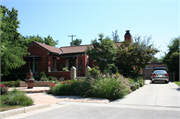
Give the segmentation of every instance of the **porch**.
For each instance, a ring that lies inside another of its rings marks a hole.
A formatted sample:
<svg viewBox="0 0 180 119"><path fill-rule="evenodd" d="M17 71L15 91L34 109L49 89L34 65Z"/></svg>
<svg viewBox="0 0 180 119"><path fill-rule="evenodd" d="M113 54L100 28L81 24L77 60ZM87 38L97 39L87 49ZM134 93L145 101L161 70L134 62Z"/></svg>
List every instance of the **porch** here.
<svg viewBox="0 0 180 119"><path fill-rule="evenodd" d="M65 80L76 79L80 79L85 77L88 76L88 71L90 68L88 65L85 69L85 75L83 76L79 76L75 74L77 74L77 70L73 65L70 70L71 71L52 71L48 72L48 76L53 76L58 78L58 79L63 77Z"/></svg>
<svg viewBox="0 0 180 119"><path fill-rule="evenodd" d="M75 55L67 55L57 56L53 56L53 60L52 62L49 62L48 68L48 72L52 72L47 74L49 74L58 75L56 76L62 75L63 77L67 77L67 79L69 79L71 78L66 75L69 75L71 66L76 68L76 76L79 77L85 76L85 69L87 65L88 67L88 60L89 60L87 55L85 54L77 54ZM64 69L66 66L67 71ZM50 59L48 60L50 61Z"/></svg>

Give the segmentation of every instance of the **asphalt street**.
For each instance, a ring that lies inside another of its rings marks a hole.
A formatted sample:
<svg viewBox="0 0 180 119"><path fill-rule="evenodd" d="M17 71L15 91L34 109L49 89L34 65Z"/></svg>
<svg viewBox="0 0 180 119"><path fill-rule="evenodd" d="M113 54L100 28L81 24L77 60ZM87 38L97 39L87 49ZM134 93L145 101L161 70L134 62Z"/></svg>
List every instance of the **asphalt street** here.
<svg viewBox="0 0 180 119"><path fill-rule="evenodd" d="M44 109L36 110L38 111L29 112L29 114L22 114L15 116L7 118L5 119L179 119L180 115L180 111L174 111L158 109L157 110L151 109L145 109L127 108L123 108L116 106L107 106L108 104L94 105L82 105L72 104L70 105L64 105L62 108L62 105L57 105L53 107L55 108L47 109L49 108Z"/></svg>
<svg viewBox="0 0 180 119"><path fill-rule="evenodd" d="M93 103L71 102L60 102L51 106L52 107L45 108L22 114L20 114L10 117L4 119L180 119L180 91L178 86L172 82L168 84L160 83L150 84L152 83L146 81L146 85L133 92L126 96L122 99L119 99L107 104Z"/></svg>

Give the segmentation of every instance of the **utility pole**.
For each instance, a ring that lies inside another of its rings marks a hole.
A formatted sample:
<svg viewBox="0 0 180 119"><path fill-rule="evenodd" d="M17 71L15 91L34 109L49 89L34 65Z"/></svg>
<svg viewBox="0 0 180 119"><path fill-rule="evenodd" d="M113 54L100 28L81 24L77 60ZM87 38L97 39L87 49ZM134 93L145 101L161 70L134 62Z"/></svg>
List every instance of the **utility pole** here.
<svg viewBox="0 0 180 119"><path fill-rule="evenodd" d="M68 35L68 37L72 37L72 47L73 45L73 37L76 37L76 35Z"/></svg>

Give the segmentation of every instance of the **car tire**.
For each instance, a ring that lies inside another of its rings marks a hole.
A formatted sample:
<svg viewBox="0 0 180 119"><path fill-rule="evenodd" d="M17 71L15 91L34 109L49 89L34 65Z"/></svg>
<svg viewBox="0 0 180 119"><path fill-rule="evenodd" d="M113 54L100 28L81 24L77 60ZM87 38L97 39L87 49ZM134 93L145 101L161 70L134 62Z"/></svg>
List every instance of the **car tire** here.
<svg viewBox="0 0 180 119"><path fill-rule="evenodd" d="M151 82L154 83L154 81Z"/></svg>
<svg viewBox="0 0 180 119"><path fill-rule="evenodd" d="M169 81L165 81L165 83L169 83Z"/></svg>

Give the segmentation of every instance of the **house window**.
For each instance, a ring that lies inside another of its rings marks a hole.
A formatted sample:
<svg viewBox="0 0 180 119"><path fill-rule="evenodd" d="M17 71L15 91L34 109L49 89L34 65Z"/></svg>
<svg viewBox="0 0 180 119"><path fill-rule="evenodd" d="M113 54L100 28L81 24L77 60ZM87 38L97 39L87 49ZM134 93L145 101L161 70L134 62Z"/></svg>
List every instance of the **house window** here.
<svg viewBox="0 0 180 119"><path fill-rule="evenodd" d="M31 60L29 64L30 66L29 65L30 70L34 73L37 73L38 69L38 65L37 60Z"/></svg>
<svg viewBox="0 0 180 119"><path fill-rule="evenodd" d="M53 69L56 69L56 59L53 59Z"/></svg>

